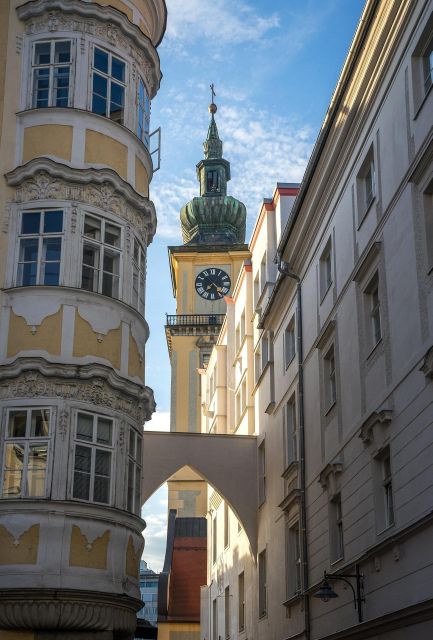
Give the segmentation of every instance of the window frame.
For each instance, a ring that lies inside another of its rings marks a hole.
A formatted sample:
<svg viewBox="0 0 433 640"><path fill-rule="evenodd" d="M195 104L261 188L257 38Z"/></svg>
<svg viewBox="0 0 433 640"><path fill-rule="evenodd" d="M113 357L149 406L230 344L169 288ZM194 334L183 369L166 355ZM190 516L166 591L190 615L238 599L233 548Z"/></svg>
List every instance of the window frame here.
<svg viewBox="0 0 433 640"><path fill-rule="evenodd" d="M85 211L83 216L81 238L81 258L79 278L79 288L89 292L107 296L113 299L122 300L123 293L122 289L123 279L124 243L124 229L122 225L107 218L89 211ZM117 254L119 262L119 271L118 275L111 273L111 277L116 276L118 279L118 291L117 295L109 295L103 292L103 279L105 273L110 274L110 272L104 270L104 255L107 250ZM83 286L83 266L98 272L98 284L96 289L88 289ZM85 230L86 218L91 218L100 222L100 232L101 240L97 240L85 235ZM91 265L84 264L84 250L85 244L98 248L99 254L98 266L94 267ZM120 233L119 238L119 246L111 245L102 240L105 236L105 228L107 224L118 228Z"/></svg>
<svg viewBox="0 0 433 640"><path fill-rule="evenodd" d="M297 518L294 522L286 522L286 597L290 599L300 594L302 590L302 559L300 533L300 523Z"/></svg>
<svg viewBox="0 0 433 640"><path fill-rule="evenodd" d="M74 106L74 84L76 60L76 38L60 37L58 38L47 38L35 39L31 41L30 48L29 81L29 87L27 103L29 109L53 108L69 108ZM53 86L54 68L57 66L69 66L68 101L67 106L58 106L53 103L54 84ZM38 68L49 68L48 105L43 107L34 106L34 88L35 82L34 71ZM66 63L59 63L51 62L51 58L52 50L57 42L70 42L70 62ZM45 43L50 43L50 64L35 64L36 45Z"/></svg>
<svg viewBox="0 0 433 640"><path fill-rule="evenodd" d="M328 292L332 287L333 281L333 246L332 239L330 236L320 256L319 265L319 279L320 299L320 303L322 303Z"/></svg>
<svg viewBox="0 0 433 640"><path fill-rule="evenodd" d="M225 640L229 640L230 636L231 624L231 605L230 600L231 596L230 591L230 586L226 586L224 593L224 607L225 629Z"/></svg>
<svg viewBox="0 0 433 640"><path fill-rule="evenodd" d="M344 526L342 504L341 493L337 492L331 499L329 503L330 519L330 551L331 565L344 559Z"/></svg>
<svg viewBox="0 0 433 640"><path fill-rule="evenodd" d="M130 512L140 516L141 508L141 487L143 439L140 433L131 425L129 425L128 437L127 458L128 465L127 470L126 495L126 509ZM129 490L131 486L133 492L132 505L130 505ZM131 451L131 437L132 435L133 447L133 451ZM137 472L138 474L138 494L137 491ZM132 469L132 484L131 481L131 467Z"/></svg>
<svg viewBox="0 0 433 640"><path fill-rule="evenodd" d="M136 99L137 110L136 108L137 122L136 133L138 138L142 141L145 146L149 149L150 141L150 123L151 103L146 84L141 76L138 76ZM140 93L141 86L144 90L144 104L142 103Z"/></svg>
<svg viewBox="0 0 433 640"><path fill-rule="evenodd" d="M323 356L324 391L325 407L325 415L336 405L338 397L337 388L337 370L336 361L335 344L333 341L326 350Z"/></svg>
<svg viewBox="0 0 433 640"><path fill-rule="evenodd" d="M367 284L363 290L363 294L365 310L365 321L368 344L368 356L376 348L383 338L381 306L382 300L380 282L379 271L377 268L369 279Z"/></svg>
<svg viewBox="0 0 433 640"><path fill-rule="evenodd" d="M284 370L287 370L294 359L296 355L296 329L295 314L290 319L288 323L284 332Z"/></svg>
<svg viewBox="0 0 433 640"><path fill-rule="evenodd" d="M245 615L246 611L245 590L245 572L241 571L238 575L238 631L241 632L245 631L246 616Z"/></svg>
<svg viewBox="0 0 433 640"><path fill-rule="evenodd" d="M356 176L357 221L359 229L367 215L371 209L378 196L378 173L374 145L371 144L363 160L360 168Z"/></svg>
<svg viewBox="0 0 433 640"><path fill-rule="evenodd" d="M90 47L89 74L89 86L88 97L89 95L88 110L93 114L98 115L118 124L125 127L128 120L128 106L127 91L129 83L128 73L129 67L127 60L111 50L96 43L92 43ZM95 73L103 77L107 80L106 108L105 115L93 111L93 78ZM111 86L112 82L123 87L123 97L124 101L123 108L123 115L120 121L110 117L111 91ZM109 72L105 73L94 66L96 48L108 55L108 66ZM125 79L122 81L112 76L112 61L113 57L125 65Z"/></svg>
<svg viewBox="0 0 433 640"><path fill-rule="evenodd" d="M266 548L259 553L258 558L258 607L259 619L267 618L268 610L268 596L267 573L267 559Z"/></svg>
<svg viewBox="0 0 433 640"><path fill-rule="evenodd" d="M114 503L115 475L116 431L116 423L115 419L105 414L99 413L95 413L85 410L79 409L75 411L74 419L73 440L73 452L71 465L72 473L70 488L70 499L76 501L88 504L96 504L104 506L112 506ZM89 499L74 496L75 474L76 470L77 446L86 447L91 449L91 459L89 493ZM110 465L108 499L107 503L94 500L95 468L96 450L106 451L110 453ZM78 420L80 414L83 415L91 416L93 420L91 441L80 439L77 436ZM111 435L111 445L106 445L97 442L97 422L99 418L110 421L112 426Z"/></svg>
<svg viewBox="0 0 433 640"><path fill-rule="evenodd" d="M267 490L266 483L266 447L265 440L264 438L260 444L259 443L258 450L258 495L259 507L265 503Z"/></svg>
<svg viewBox="0 0 433 640"><path fill-rule="evenodd" d="M292 463L299 461L299 437L298 410L296 393L293 393L284 406L284 414L285 452L285 466L286 470Z"/></svg>
<svg viewBox="0 0 433 640"><path fill-rule="evenodd" d="M14 285L18 287L31 286L62 286L64 281L65 243L66 211L65 207L44 207L32 209L27 207L19 210L17 233L16 238L16 258L14 268ZM26 240L37 239L38 245L36 265L36 280L35 284L22 284L23 276L20 277L20 265L35 262L33 261L21 261L21 241ZM53 261L43 261L43 253L44 241L49 238L53 239L60 238L60 259ZM45 282L41 282L42 268L42 264L59 263L59 273L58 284L45 284ZM62 231L44 232L43 227L45 218L45 214L52 212L62 212ZM31 233L23 234L22 230L23 220L23 216L28 213L30 214L35 213L40 213L39 229L39 233Z"/></svg>
<svg viewBox="0 0 433 640"><path fill-rule="evenodd" d="M5 427L2 439L2 467L0 477L0 498L6 500L14 499L41 500L47 499L50 494L51 477L52 467L52 444L54 429L53 425L55 418L55 409L51 406L45 405L19 406L14 405L6 408L3 413ZM37 496L28 494L28 484L27 480L28 472L29 449L34 443L46 445L46 460L44 486L44 490L43 495ZM20 495L16 495L9 496L4 493L4 488L5 478L7 471L11 471L6 466L7 445L14 443L25 445L24 458L20 483ZM31 423L31 417L34 411L49 411L48 426L49 430L47 436L34 436L28 435ZM22 437L8 435L10 414L13 412L26 412L26 434Z"/></svg>
<svg viewBox="0 0 433 640"><path fill-rule="evenodd" d="M134 236L133 241L132 254L131 258L132 262L132 275L131 298L131 306L134 307L144 318L145 312L145 289L146 273L147 257L146 252L141 242ZM134 278L136 278L138 284L137 291L137 297L135 298ZM136 245L138 248L138 262L135 257L136 251Z"/></svg>

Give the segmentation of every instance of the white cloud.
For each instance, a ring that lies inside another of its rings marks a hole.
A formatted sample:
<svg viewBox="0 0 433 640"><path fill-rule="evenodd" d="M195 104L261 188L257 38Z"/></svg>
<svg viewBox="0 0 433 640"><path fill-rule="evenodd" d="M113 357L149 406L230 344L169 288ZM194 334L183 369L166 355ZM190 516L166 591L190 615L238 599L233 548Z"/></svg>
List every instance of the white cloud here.
<svg viewBox="0 0 433 640"><path fill-rule="evenodd" d="M250 5L240 2L234 4L227 0L214 0L210 1L198 0L168 0L168 22L164 42L165 46L172 41L186 41L190 43L197 39L220 43L233 43L237 44L261 40L267 32L279 26L279 18L276 13L266 16L260 16Z"/></svg>

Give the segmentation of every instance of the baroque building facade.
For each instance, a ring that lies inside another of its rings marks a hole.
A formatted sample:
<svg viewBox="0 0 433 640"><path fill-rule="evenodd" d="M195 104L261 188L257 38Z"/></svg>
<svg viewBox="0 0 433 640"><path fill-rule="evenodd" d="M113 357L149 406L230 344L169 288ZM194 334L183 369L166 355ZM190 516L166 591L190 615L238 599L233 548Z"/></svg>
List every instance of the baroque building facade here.
<svg viewBox="0 0 433 640"><path fill-rule="evenodd" d="M239 639L302 638L307 640L432 638L433 629L432 548L433 469L431 460L433 413L433 282L432 278L433 164L433 2L425 1L368 0L301 185L279 184L272 200L264 200L250 243L251 260L245 263L230 297L223 324L202 379L202 433L218 432L236 442L242 433L255 435L257 452L256 547L246 532L229 492L220 491L217 481L208 493L208 585L202 589L201 637L212 640L222 637ZM212 453L207 434L202 443L203 456Z"/></svg>
<svg viewBox="0 0 433 640"><path fill-rule="evenodd" d="M142 426L154 410L153 394L144 381L144 351L149 329L144 316L146 252L156 230L156 213L148 194L153 168L149 147L150 101L158 91L161 76L157 48L165 31L166 11L164 0L113 0L109 2L80 0L4 0L0 7L0 165L1 232L0 237L0 408L1 412L0 567L0 637L33 639L45 637L133 638L140 601L139 566L143 545L141 512Z"/></svg>

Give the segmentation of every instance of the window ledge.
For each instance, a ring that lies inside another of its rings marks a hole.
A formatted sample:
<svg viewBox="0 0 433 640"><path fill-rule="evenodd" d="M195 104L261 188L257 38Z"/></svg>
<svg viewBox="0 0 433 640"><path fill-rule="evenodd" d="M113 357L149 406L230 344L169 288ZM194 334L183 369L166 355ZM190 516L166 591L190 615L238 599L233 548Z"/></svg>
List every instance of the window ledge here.
<svg viewBox="0 0 433 640"><path fill-rule="evenodd" d="M336 406L337 402L338 401L334 400L325 411L324 414L324 416L328 416Z"/></svg>
<svg viewBox="0 0 433 640"><path fill-rule="evenodd" d="M332 567L336 566L344 561L344 556L342 556L338 558L334 560L333 559L330 563L331 568Z"/></svg>
<svg viewBox="0 0 433 640"><path fill-rule="evenodd" d="M297 591L294 595L290 596L287 600L282 603L282 606L284 606L288 608L301 601L303 597L301 591Z"/></svg>
<svg viewBox="0 0 433 640"><path fill-rule="evenodd" d="M367 216L372 209L374 204L376 201L376 194L363 212L359 217L357 228L358 232L361 228Z"/></svg>
<svg viewBox="0 0 433 640"><path fill-rule="evenodd" d="M377 537L380 538L384 536L390 532L390 530L394 529L396 525L395 526L395 522L392 523L386 526L382 529L376 533Z"/></svg>
<svg viewBox="0 0 433 640"><path fill-rule="evenodd" d="M321 296L320 301L320 306L323 303L328 293L332 287L333 283L332 279L331 281Z"/></svg>
<svg viewBox="0 0 433 640"><path fill-rule="evenodd" d="M285 365L285 372L287 372L287 371L294 360L296 355L296 350L287 364L286 362Z"/></svg>
<svg viewBox="0 0 433 640"><path fill-rule="evenodd" d="M374 358L374 357L379 350L379 349L383 344L383 337L381 337L376 344L375 344L366 357L366 362L370 361L371 362Z"/></svg>

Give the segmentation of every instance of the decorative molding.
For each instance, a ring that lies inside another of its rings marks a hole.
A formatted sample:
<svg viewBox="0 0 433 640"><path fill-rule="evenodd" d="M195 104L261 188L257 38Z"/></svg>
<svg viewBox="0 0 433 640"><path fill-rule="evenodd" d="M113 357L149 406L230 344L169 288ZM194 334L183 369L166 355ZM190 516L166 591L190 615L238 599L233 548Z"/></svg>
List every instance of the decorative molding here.
<svg viewBox="0 0 433 640"><path fill-rule="evenodd" d="M392 410L386 409L381 410L372 412L368 418L364 422L361 426L359 433L359 436L364 444L367 445L371 443L374 438L373 430L376 425L387 426L391 422L392 418Z"/></svg>
<svg viewBox="0 0 433 640"><path fill-rule="evenodd" d="M324 348L335 332L336 322L334 319L331 319L322 329L320 333L315 342L314 347L320 350Z"/></svg>
<svg viewBox="0 0 433 640"><path fill-rule="evenodd" d="M2 590L2 597L0 603L0 627L4 629L51 629L96 630L100 631L107 630L123 633L128 637L135 632L136 624L136 612L141 608L142 604L140 600L120 594L111 595L99 592L81 590L18 589Z"/></svg>
<svg viewBox="0 0 433 640"><path fill-rule="evenodd" d="M6 234L8 233L9 228L9 224L11 212L11 207L9 203L8 203L4 206L3 213L2 232Z"/></svg>
<svg viewBox="0 0 433 640"><path fill-rule="evenodd" d="M58 425L57 429L63 442L65 441L68 432L69 426L69 412L64 409L59 413L59 416Z"/></svg>
<svg viewBox="0 0 433 640"><path fill-rule="evenodd" d="M336 459L329 463L324 467L319 476L319 481L323 489L328 489L332 495L338 494L337 486L339 481L339 477L343 470L343 463L340 459Z"/></svg>
<svg viewBox="0 0 433 640"><path fill-rule="evenodd" d="M18 358L11 365L0 365L0 400L19 398L32 398L36 397L57 398L77 400L96 406L103 406L122 412L141 425L144 421L149 421L156 407L152 389L123 379L109 368L103 365L95 364L81 366L49 363L41 358Z"/></svg>
<svg viewBox="0 0 433 640"><path fill-rule="evenodd" d="M433 346L429 348L429 349L426 353L423 360L423 363L419 370L428 378L433 379Z"/></svg>
<svg viewBox="0 0 433 640"><path fill-rule="evenodd" d="M81 0L33 0L17 7L18 18L26 23L26 31L27 35L59 31L63 32L78 32L102 39L124 51L130 56L145 77L151 100L155 97L160 85L161 77L159 56L151 41L137 26L130 22L126 16L111 7L88 2Z"/></svg>
<svg viewBox="0 0 433 640"><path fill-rule="evenodd" d="M6 179L9 186L16 187L15 198L15 203L26 203L30 201L51 199L60 200L66 200L83 203L98 207L105 211L110 211L120 216L133 225L140 233L142 241L147 245L151 242L156 230L156 214L153 202L148 199L137 194L133 188L114 171L108 168L100 169L90 168L82 169L73 168L44 157L38 157L6 174Z"/></svg>
<svg viewBox="0 0 433 640"><path fill-rule="evenodd" d="M381 250L382 243L379 241L373 243L361 259L360 263L353 276L353 281L358 283L362 281L368 273L369 270L377 259Z"/></svg>

